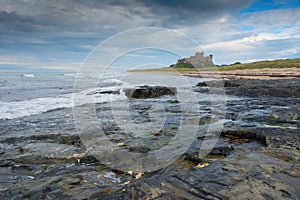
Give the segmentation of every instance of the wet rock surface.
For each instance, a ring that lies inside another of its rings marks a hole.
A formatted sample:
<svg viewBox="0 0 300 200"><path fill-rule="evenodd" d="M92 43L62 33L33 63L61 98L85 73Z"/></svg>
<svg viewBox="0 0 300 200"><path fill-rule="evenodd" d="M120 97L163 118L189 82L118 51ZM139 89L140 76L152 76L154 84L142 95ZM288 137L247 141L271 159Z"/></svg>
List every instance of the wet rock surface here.
<svg viewBox="0 0 300 200"><path fill-rule="evenodd" d="M182 111L178 100L170 93L165 91L156 96L150 92L136 94L136 98L129 99L131 120L140 125L146 125L151 122L151 130L137 135L132 127L119 127L109 103L96 104L95 109L99 122L106 136L116 145L129 152L146 154L167 145L177 133L181 119L181 112L190 112L192 116L199 119L198 130L196 137L185 153L175 162L159 170L145 173L119 171L110 165L106 165L91 155L77 133L73 120L71 108L56 109L39 115L35 115L9 120L0 120L0 199L299 199L300 195L300 116L299 78L289 80L226 80L227 107L224 128L219 131L207 132L207 128L214 123L210 108L210 102L205 101L199 102L201 111L200 115L193 115L192 110ZM209 95L207 85L201 84L195 87L196 93L200 95ZM167 118L161 129L160 120L154 121L153 115L158 119ZM204 144L214 144L215 139L217 142L212 149L206 149ZM163 108L153 109L152 105L159 103ZM170 95L157 98L162 95Z"/></svg>
<svg viewBox="0 0 300 200"><path fill-rule="evenodd" d="M136 88L133 88L125 89L125 95L129 98L155 98L160 97L166 95L175 95L177 91L176 92L176 88L172 87L154 86L150 86L146 85L144 86L140 86Z"/></svg>
<svg viewBox="0 0 300 200"><path fill-rule="evenodd" d="M283 98L300 98L300 89L299 85L300 83L300 79L280 79L282 80L275 79L271 80L257 79L259 80L253 79L231 79L229 80L217 81L213 81L199 82L196 86L202 87L206 86L211 87L225 87L228 94L239 96L258 97L265 96L269 96Z"/></svg>

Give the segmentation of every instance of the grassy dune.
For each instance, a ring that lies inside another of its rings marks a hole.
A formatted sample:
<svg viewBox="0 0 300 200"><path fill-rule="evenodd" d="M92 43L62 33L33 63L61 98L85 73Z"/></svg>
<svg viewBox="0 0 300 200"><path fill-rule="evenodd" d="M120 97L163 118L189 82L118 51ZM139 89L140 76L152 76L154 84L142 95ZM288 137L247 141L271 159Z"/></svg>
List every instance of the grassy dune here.
<svg viewBox="0 0 300 200"><path fill-rule="evenodd" d="M229 65L225 65L213 67L197 68L185 67L179 66L181 67L175 67L169 68L171 67L153 69L131 70L129 71L132 72L169 72L167 73L174 72L180 73L191 72L211 72L215 71L224 72L233 72L248 71L265 72L276 71L276 68L278 71L285 72L300 72L300 58L296 58L294 59L283 59L268 61L260 61L249 63L237 63Z"/></svg>
<svg viewBox="0 0 300 200"><path fill-rule="evenodd" d="M297 59L284 59L269 61L261 61L249 63L243 63L245 64L238 63L230 65L224 65L219 67L218 69L221 71L241 70L252 69L264 69L268 68L273 69L280 68L278 69L289 68L298 68L300 71L300 58L295 58Z"/></svg>

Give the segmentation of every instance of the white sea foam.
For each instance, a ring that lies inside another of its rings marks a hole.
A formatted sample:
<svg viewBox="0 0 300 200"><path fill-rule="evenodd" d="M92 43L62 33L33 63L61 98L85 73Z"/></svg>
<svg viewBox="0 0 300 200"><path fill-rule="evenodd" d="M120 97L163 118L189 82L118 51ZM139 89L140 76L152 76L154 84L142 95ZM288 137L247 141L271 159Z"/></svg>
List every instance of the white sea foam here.
<svg viewBox="0 0 300 200"><path fill-rule="evenodd" d="M72 98L72 94L64 94L66 95L61 95L57 97L45 98L39 98L21 101L3 102L0 101L0 119L12 119L32 115L36 114L40 114L48 111L60 108L68 108L73 106ZM120 96L119 94L100 94L90 95L91 93L99 91L103 91L104 89L98 88L94 88L81 92L82 100L80 103L75 105L78 106L83 105L87 103L97 103L108 102L112 101L125 100L126 96L121 92ZM113 88L107 88L106 90Z"/></svg>
<svg viewBox="0 0 300 200"><path fill-rule="evenodd" d="M0 119L10 119L22 117L45 112L48 110L50 110L63 107L69 107L71 102L70 97L64 96L60 96L62 97L52 98L40 98L22 101L2 102L0 102Z"/></svg>
<svg viewBox="0 0 300 200"><path fill-rule="evenodd" d="M35 77L35 75L33 74L22 74L22 76L27 77Z"/></svg>
<svg viewBox="0 0 300 200"><path fill-rule="evenodd" d="M103 80L103 83L112 83L112 84L116 83L121 84L123 83L123 81L116 79L112 78L112 79Z"/></svg>

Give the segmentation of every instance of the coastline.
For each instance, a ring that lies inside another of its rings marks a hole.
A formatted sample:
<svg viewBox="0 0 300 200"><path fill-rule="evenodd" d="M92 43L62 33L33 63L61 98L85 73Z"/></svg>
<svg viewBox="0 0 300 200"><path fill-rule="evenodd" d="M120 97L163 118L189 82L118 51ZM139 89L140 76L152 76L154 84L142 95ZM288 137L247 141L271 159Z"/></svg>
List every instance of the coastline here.
<svg viewBox="0 0 300 200"><path fill-rule="evenodd" d="M211 102L202 98L210 94L209 88L210 80L205 81L195 78L194 92L199 98L200 114L194 112L193 107L188 106L180 107L181 103L174 98L166 88L157 86L134 88L128 89L137 93L128 92L126 99L116 98L120 105L129 101L131 105L130 110L132 119L144 127L148 126L150 113L158 122L166 116L163 127L159 131L154 125L141 137L133 137L132 131L121 128L114 121L114 117L110 103L94 103L97 118L107 137L110 141L126 152L145 154L153 152L166 146L177 134L180 126L182 113L186 113L190 116L189 120L195 120L197 133L195 138L186 151L174 162L155 171L122 171L115 167L124 160L117 157L114 165L108 164L104 159L98 159L88 149L78 133L74 123L73 111L71 107L63 107L38 114L34 114L17 118L0 120L0 170L2 174L0 178L0 184L1 190L0 199L126 199L153 199L157 198L170 199L260 199L267 197L274 199L297 199L300 195L299 183L300 179L299 146L300 137L299 133L300 123L300 79L281 79L277 77L273 80L261 79L234 79L224 80L224 86L226 90L226 111L225 120L222 129L207 132L209 126L214 126L215 119L211 111ZM218 140L207 155L201 154L206 150L200 146L205 142L209 143ZM106 90L95 90L94 95L118 95L118 91ZM158 104L164 109L152 110L152 105ZM88 143L102 139L99 135L98 137L92 137ZM167 72L160 71L158 78ZM218 106L214 109L218 112L222 107ZM218 103L218 94L214 100ZM174 81L171 76L167 81ZM183 131L191 131L189 127ZM173 75L180 72L173 71ZM147 166L152 164L146 161Z"/></svg>
<svg viewBox="0 0 300 200"><path fill-rule="evenodd" d="M163 68L161 69L156 69L136 70L130 71L128 72L141 73L152 73L163 74L182 75L197 78L221 78L219 77L230 79L281 79L300 78L300 72L298 68L274 68L270 69L270 68L246 70L236 70L224 71L212 69L211 70L193 69L194 70L188 69L173 69Z"/></svg>

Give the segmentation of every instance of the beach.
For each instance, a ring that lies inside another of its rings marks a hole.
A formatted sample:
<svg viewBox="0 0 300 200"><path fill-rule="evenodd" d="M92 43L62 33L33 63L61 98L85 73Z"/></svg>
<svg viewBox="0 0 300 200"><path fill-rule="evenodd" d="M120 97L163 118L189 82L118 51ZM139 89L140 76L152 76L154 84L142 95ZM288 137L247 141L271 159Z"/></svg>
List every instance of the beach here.
<svg viewBox="0 0 300 200"><path fill-rule="evenodd" d="M300 80L296 78L271 80L265 79L228 79L222 80L185 77L164 74L160 76L156 74L147 75L149 81L146 88L138 78L145 75L138 73L133 73L126 78L117 77L106 79L95 89L81 92L86 95L95 97L93 104L96 112L97 120L107 138L120 149L138 155L146 155L152 152L164 153L158 150L171 146L185 118L187 125L182 131L186 134L195 134L190 142L179 136L175 144L184 147L184 151L168 164L158 163L162 166L150 171L153 161L144 163L144 171L136 171L137 166L131 163L133 167L132 171L119 164L125 161L122 157L110 163L96 156L94 151L89 151L88 140L81 135L76 128L79 122L74 119L74 108L72 102L72 89L75 75L56 74L51 78L36 74L28 76L14 75L14 81L23 81L30 90L26 91L17 84L1 81L1 105L2 115L0 121L1 132L0 137L0 170L1 199L160 199L233 199L250 198L297 199L300 195L299 181L300 177L299 149L300 103ZM193 108L194 100L180 97L180 92L192 91L196 98L199 111ZM50 84L40 85L38 79L47 79L54 84L58 77L62 77L59 84L52 86ZM122 106L129 104L130 119L117 111L129 109ZM131 96L123 92L128 87L140 93ZM138 124L139 136L135 131L129 123ZM177 87L177 92L173 94L165 88ZM87 101L77 106L83 108L91 103ZM220 86L225 93L215 91ZM207 150L203 144L212 144ZM178 81L175 77L179 77L183 82ZM217 126L221 121L223 126Z"/></svg>

